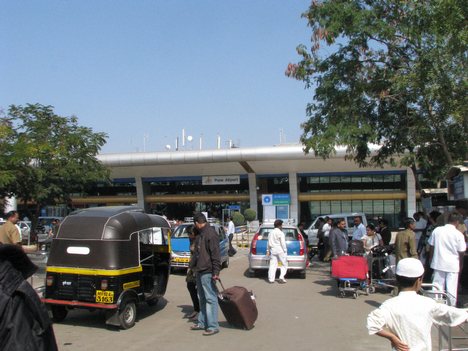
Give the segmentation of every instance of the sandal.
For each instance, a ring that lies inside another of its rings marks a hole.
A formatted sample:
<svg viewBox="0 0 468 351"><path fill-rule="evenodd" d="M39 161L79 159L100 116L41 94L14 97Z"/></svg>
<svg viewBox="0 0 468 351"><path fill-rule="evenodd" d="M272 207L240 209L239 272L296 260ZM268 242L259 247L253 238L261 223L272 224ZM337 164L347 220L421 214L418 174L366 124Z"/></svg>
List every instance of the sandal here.
<svg viewBox="0 0 468 351"><path fill-rule="evenodd" d="M196 324L192 326L191 325L190 330L205 330L205 328L199 325Z"/></svg>

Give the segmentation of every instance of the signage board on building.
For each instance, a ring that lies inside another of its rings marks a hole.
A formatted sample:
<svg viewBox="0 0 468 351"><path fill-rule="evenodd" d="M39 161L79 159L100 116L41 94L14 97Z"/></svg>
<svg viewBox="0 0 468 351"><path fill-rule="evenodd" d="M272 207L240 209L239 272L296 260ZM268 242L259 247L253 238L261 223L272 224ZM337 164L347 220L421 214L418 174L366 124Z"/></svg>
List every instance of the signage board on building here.
<svg viewBox="0 0 468 351"><path fill-rule="evenodd" d="M274 205L289 205L291 202L290 194L273 194L273 200L272 198L273 204Z"/></svg>
<svg viewBox="0 0 468 351"><path fill-rule="evenodd" d="M262 205L267 206L290 205L291 201L290 194L263 194L262 197Z"/></svg>
<svg viewBox="0 0 468 351"><path fill-rule="evenodd" d="M238 211L240 211L240 205L229 205L229 210Z"/></svg>
<svg viewBox="0 0 468 351"><path fill-rule="evenodd" d="M226 176L203 176L202 179L202 185L233 185L240 184L240 176L238 175L230 175Z"/></svg>
<svg viewBox="0 0 468 351"><path fill-rule="evenodd" d="M272 194L263 194L262 197L262 205L267 206L272 206L273 204L273 198Z"/></svg>

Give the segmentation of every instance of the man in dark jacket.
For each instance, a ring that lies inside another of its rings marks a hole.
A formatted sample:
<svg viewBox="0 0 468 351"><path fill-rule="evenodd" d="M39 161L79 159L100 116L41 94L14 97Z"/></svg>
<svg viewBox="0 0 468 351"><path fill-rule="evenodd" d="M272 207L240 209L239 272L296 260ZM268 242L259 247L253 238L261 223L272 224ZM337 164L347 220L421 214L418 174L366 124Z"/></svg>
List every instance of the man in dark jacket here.
<svg viewBox="0 0 468 351"><path fill-rule="evenodd" d="M336 226L330 232L329 237L329 241L333 257L333 259L346 254L348 249L348 235L346 229L345 230L346 224L345 219L341 218L337 220Z"/></svg>
<svg viewBox="0 0 468 351"><path fill-rule="evenodd" d="M205 216L201 213L196 213L193 218L195 227L199 230L199 235L195 243L194 257L191 262L192 268L196 275L197 287L200 305L200 312L198 316L198 323L190 328L193 330L205 330L203 335L207 336L219 333L218 314L218 306L216 282L219 278L219 274L221 267L221 262L219 242L219 238L214 228L209 225Z"/></svg>
<svg viewBox="0 0 468 351"><path fill-rule="evenodd" d="M31 350L38 350L53 351L58 350L51 322L45 308L42 304L37 294L31 286L25 279L31 276L38 268L29 259L20 246L14 245L0 245L0 350L18 351Z"/></svg>

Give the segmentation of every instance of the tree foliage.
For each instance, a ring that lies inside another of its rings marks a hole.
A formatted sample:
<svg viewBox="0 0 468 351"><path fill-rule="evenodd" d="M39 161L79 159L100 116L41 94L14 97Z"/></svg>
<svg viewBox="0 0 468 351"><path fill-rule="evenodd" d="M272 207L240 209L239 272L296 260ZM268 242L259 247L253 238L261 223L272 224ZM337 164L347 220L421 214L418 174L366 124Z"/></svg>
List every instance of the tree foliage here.
<svg viewBox="0 0 468 351"><path fill-rule="evenodd" d="M52 106L45 106L38 104L28 104L24 106L10 106L6 116L2 117L0 121L0 141L2 149L2 167L0 173L5 169L6 175L0 176L1 193L14 195L24 201L36 201L36 215L44 205L52 205L58 202L67 203L70 199L71 194L83 191L88 184L108 179L109 173L95 157L105 142L107 136L103 133L96 133L90 128L79 125L76 117L63 117L55 114Z"/></svg>
<svg viewBox="0 0 468 351"><path fill-rule="evenodd" d="M243 215L239 212L234 212L232 216L234 224L237 226L244 225L245 223L245 219Z"/></svg>
<svg viewBox="0 0 468 351"><path fill-rule="evenodd" d="M400 160L401 164L422 170L428 178L441 179L447 168L468 158L468 101L467 96L468 86L467 51L468 35L466 2L459 0L430 0L412 1L390 0L318 1L314 0L308 10L303 14L312 30L311 49L301 44L296 48L302 59L296 64L289 64L286 74L304 82L307 88L315 89L314 99L307 107L306 111L308 119L302 126L304 130L301 138L307 153L311 150L325 158L334 152L337 145L347 146L347 156L363 166L370 165L380 166ZM382 145L378 152L371 156L370 144Z"/></svg>
<svg viewBox="0 0 468 351"><path fill-rule="evenodd" d="M256 219L257 215L256 211L252 209L248 208L250 209L246 209L243 214L245 218L246 221L252 221Z"/></svg>

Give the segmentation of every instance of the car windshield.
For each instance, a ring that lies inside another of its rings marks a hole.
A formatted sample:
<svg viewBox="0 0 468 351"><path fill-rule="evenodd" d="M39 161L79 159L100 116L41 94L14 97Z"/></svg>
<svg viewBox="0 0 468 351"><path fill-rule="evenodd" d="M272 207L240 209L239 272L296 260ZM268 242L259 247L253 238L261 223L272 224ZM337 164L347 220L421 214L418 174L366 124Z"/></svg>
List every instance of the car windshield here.
<svg viewBox="0 0 468 351"><path fill-rule="evenodd" d="M293 241L298 240L298 234L297 229L293 228L283 228L282 230L285 235L285 240L288 241ZM260 229L259 233L258 240L267 240L269 233L275 228L269 227L265 227Z"/></svg>
<svg viewBox="0 0 468 351"><path fill-rule="evenodd" d="M172 236L174 238L188 238L188 233L193 229L193 225L179 225L175 230Z"/></svg>

